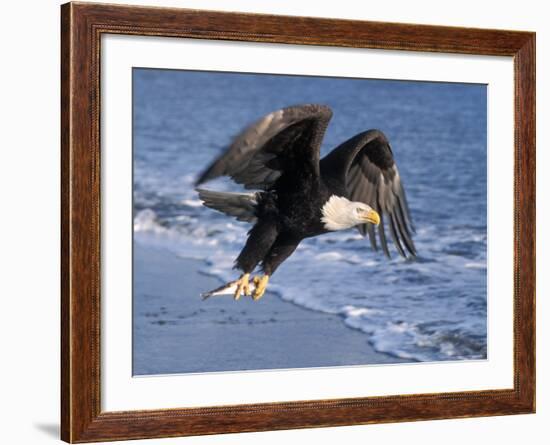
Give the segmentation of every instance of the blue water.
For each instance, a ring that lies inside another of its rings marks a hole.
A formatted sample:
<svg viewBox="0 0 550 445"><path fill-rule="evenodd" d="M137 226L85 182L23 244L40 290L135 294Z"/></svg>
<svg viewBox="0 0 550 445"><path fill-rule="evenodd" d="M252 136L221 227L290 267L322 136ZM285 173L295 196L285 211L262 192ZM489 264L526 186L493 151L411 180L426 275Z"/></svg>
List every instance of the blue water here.
<svg viewBox="0 0 550 445"><path fill-rule="evenodd" d="M350 328L361 330L376 350L415 361L482 359L487 357L486 174L486 89L484 85L219 73L134 69L134 231L136 243L161 243L182 256L205 260L205 272L225 280L234 279L233 261L244 244L249 226L202 206L191 184L197 176L245 125L278 108L301 103L321 103L329 105L334 113L322 147L322 155L356 133L378 127L388 136L404 183L417 233L414 237L419 257L413 261L403 261L392 246L392 260L372 250L368 241L355 230L333 233L306 240L275 274L269 288L282 298L312 310L341 315ZM209 188L224 190L239 189L224 179L207 184Z"/></svg>

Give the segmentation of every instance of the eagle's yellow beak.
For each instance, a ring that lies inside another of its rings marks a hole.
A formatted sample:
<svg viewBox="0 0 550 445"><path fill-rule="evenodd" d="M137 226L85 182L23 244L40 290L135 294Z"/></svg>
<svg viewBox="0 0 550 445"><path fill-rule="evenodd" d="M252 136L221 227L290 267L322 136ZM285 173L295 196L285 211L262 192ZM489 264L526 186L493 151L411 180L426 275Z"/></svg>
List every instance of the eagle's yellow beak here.
<svg viewBox="0 0 550 445"><path fill-rule="evenodd" d="M367 212L364 216L365 221L371 223L378 225L380 224L380 215L376 211L371 209L371 210Z"/></svg>

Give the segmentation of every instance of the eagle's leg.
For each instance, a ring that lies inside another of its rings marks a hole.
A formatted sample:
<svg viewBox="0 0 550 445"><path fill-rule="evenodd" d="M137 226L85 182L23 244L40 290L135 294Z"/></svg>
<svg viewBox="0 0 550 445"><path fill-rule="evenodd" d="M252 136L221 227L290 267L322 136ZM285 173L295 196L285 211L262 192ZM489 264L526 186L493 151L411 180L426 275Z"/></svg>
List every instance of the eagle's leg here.
<svg viewBox="0 0 550 445"><path fill-rule="evenodd" d="M286 259L292 254L299 244L300 240L294 238L287 235L281 234L276 239L268 253L264 258L262 262L262 268L265 275L254 277L253 281L255 286L255 290L252 296L255 301L260 299L265 293L270 277L280 265Z"/></svg>
<svg viewBox="0 0 550 445"><path fill-rule="evenodd" d="M250 274L270 250L278 234L277 225L270 219L259 220L250 231L246 244L236 260L235 267L243 271L243 275L237 281L233 282L237 287L234 294L234 298L238 300L242 294L249 295L251 294L249 283ZM258 294L257 289L254 295Z"/></svg>
<svg viewBox="0 0 550 445"><path fill-rule="evenodd" d="M254 277L253 281L255 286L255 290L253 295L252 296L253 300L258 300L264 295L269 279L269 275L266 274L261 277L257 276Z"/></svg>
<svg viewBox="0 0 550 445"><path fill-rule="evenodd" d="M250 285L249 284L249 280L250 274L248 273L244 273L240 278L232 283L232 284L237 285L237 287L234 293L234 300L238 300L242 294L246 295L247 296L251 295Z"/></svg>

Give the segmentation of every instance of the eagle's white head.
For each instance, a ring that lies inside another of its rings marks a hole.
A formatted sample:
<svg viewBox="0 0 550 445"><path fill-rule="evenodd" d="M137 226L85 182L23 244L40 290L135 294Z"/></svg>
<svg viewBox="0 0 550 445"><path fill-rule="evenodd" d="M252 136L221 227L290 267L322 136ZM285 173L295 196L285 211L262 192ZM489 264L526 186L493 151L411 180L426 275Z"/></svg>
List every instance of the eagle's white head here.
<svg viewBox="0 0 550 445"><path fill-rule="evenodd" d="M377 212L365 203L351 201L346 198L332 195L328 201L322 206L322 216L321 220L327 230L334 231L349 229L357 225L368 223L372 223L376 225L380 224L380 217Z"/></svg>

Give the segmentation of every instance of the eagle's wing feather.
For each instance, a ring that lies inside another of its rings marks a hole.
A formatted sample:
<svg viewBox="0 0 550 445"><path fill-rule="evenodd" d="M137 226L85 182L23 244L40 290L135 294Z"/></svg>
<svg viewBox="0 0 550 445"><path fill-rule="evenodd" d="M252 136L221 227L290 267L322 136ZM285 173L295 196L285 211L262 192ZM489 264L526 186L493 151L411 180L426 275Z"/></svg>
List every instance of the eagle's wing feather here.
<svg viewBox="0 0 550 445"><path fill-rule="evenodd" d="M353 201L365 202L379 213L381 219L378 229L378 235L380 239L380 246L386 255L390 257L385 231L386 220L392 240L399 253L405 257L409 255L416 256L416 250L412 237L414 230L402 181L389 144L384 134L378 130L370 130L355 136L335 149L321 161L321 167L323 171L332 172L343 185L348 198ZM368 235L374 250L378 248L375 229L372 224L366 224L358 227L363 236Z"/></svg>
<svg viewBox="0 0 550 445"><path fill-rule="evenodd" d="M332 114L330 107L312 104L289 107L270 113L245 129L242 133L237 136L227 150L218 157L200 176L196 182L196 186L219 176L229 176L236 182L249 189L267 189L285 172L290 171L303 172L309 169L315 174L319 175L319 151L323 136Z"/></svg>

